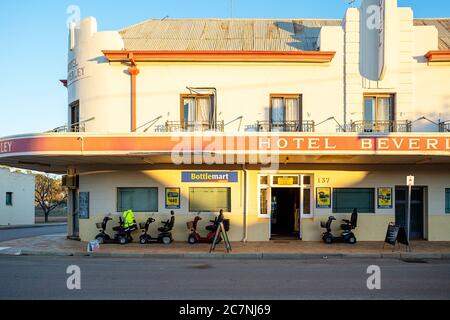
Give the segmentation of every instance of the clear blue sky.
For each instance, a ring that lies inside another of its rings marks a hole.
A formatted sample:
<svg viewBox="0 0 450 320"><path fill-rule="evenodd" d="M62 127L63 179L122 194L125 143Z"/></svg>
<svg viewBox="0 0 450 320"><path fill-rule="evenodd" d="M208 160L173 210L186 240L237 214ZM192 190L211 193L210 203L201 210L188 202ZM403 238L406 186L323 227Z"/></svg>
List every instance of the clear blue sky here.
<svg viewBox="0 0 450 320"><path fill-rule="evenodd" d="M110 0L6 0L0 2L0 69L2 74L0 78L0 136L44 131L66 123L67 93L58 80L66 78L67 36L66 21L68 17L66 10L68 6L73 4L80 7L82 17L93 16L97 17L100 30L110 30L119 29L152 18L162 18L168 15L172 18L201 17L230 17L230 0L128 0L124 1ZM348 2L344 0L234 0L233 15L238 18L252 17L269 18L342 18ZM416 17L450 17L450 0L399 0L399 5L413 7Z"/></svg>

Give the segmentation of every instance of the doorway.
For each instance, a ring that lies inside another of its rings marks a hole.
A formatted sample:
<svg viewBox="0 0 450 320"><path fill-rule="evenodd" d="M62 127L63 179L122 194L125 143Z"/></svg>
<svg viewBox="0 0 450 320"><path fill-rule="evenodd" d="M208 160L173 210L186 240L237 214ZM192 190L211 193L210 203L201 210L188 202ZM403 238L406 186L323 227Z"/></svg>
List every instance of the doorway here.
<svg viewBox="0 0 450 320"><path fill-rule="evenodd" d="M271 238L274 239L299 239L300 229L300 211L299 207L300 201L300 188L272 188L272 204L271 227Z"/></svg>
<svg viewBox="0 0 450 320"><path fill-rule="evenodd" d="M413 187L411 193L411 214L410 223L411 229L409 233L411 240L423 240L425 237L424 227L425 223L425 187ZM406 227L407 222L408 206L408 187L396 187L395 194L395 224Z"/></svg>

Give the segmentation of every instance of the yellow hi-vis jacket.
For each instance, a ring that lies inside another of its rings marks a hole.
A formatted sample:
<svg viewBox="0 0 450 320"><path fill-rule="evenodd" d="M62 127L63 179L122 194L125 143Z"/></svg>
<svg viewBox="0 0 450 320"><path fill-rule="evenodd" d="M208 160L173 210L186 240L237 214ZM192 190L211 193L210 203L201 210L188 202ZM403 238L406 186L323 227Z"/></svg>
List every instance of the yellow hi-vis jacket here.
<svg viewBox="0 0 450 320"><path fill-rule="evenodd" d="M132 210L128 210L123 213L124 228L126 228L125 229L133 227L136 223L134 213Z"/></svg>

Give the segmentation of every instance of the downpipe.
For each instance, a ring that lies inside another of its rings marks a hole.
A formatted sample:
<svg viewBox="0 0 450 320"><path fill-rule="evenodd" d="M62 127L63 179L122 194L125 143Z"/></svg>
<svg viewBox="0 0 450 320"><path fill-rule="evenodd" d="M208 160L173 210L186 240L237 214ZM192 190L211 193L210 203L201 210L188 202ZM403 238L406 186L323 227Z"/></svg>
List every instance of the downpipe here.
<svg viewBox="0 0 450 320"><path fill-rule="evenodd" d="M244 243L248 242L248 171L246 168L245 164L243 165L244 179L244 232L242 242Z"/></svg>

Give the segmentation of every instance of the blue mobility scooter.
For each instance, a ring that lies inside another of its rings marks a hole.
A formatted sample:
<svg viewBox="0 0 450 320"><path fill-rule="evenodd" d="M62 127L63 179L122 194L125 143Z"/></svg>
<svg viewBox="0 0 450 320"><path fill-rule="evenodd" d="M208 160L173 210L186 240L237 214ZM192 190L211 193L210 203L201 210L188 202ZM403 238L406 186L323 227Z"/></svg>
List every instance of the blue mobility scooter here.
<svg viewBox="0 0 450 320"><path fill-rule="evenodd" d="M352 230L356 229L357 225L358 216L357 209L354 209L352 214L350 220L345 219L341 220L344 222L341 226L342 232L340 236L334 236L331 232L331 224L337 219L333 216L329 217L328 221L322 221L320 226L326 230L322 237L323 241L327 244L331 244L337 242L342 242L352 244L356 244L357 240Z"/></svg>

